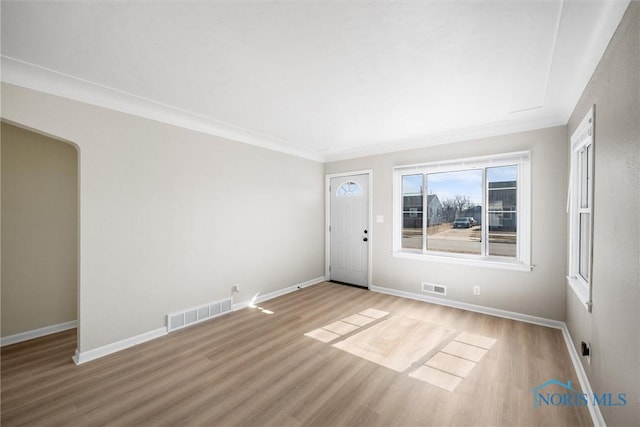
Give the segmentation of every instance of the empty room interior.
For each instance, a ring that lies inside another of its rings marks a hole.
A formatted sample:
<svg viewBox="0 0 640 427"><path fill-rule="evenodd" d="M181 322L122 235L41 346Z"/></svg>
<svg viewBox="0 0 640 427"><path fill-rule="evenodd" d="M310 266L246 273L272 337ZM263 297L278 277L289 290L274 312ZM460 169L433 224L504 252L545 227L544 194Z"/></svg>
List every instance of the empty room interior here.
<svg viewBox="0 0 640 427"><path fill-rule="evenodd" d="M616 0L349 2L1 1L1 422L3 426L58 425L180 426L243 425L302 426L581 425L640 426L640 2Z"/></svg>

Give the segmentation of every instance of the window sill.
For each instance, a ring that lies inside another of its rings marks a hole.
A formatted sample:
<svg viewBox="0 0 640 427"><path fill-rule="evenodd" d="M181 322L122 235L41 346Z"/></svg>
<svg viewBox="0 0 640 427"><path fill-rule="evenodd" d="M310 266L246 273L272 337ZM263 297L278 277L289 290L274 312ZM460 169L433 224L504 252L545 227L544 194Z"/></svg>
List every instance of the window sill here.
<svg viewBox="0 0 640 427"><path fill-rule="evenodd" d="M478 257L471 256L448 254L439 255L431 254L425 254L420 252L394 251L393 257L413 260L439 262L462 265L517 271L530 272L534 267L523 262L504 259L483 257L477 256Z"/></svg>
<svg viewBox="0 0 640 427"><path fill-rule="evenodd" d="M570 287L579 300L580 302L587 311L590 312L590 305L589 288L587 284L583 281L575 277L567 276L567 282Z"/></svg>

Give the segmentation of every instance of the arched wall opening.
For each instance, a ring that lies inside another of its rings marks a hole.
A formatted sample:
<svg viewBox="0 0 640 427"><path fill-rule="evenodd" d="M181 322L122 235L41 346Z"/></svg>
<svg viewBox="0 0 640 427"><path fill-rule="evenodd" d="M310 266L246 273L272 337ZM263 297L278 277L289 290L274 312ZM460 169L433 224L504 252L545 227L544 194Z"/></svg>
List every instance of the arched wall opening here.
<svg viewBox="0 0 640 427"><path fill-rule="evenodd" d="M2 253L1 320L2 347L8 345L57 332L78 328L79 268L79 151L76 145L3 120L1 124L1 175L2 181L1 206L2 212L1 249Z"/></svg>

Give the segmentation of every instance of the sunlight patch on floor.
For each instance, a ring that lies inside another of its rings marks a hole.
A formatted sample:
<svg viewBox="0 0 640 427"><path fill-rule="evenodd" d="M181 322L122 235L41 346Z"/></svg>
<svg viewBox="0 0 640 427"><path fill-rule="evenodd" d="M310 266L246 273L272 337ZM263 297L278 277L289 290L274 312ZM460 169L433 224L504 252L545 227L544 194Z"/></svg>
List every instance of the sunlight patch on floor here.
<svg viewBox="0 0 640 427"><path fill-rule="evenodd" d="M383 311L371 308L370 308L358 313L361 315L377 319L381 318L389 314L388 312Z"/></svg>
<svg viewBox="0 0 640 427"><path fill-rule="evenodd" d="M433 356L417 369L409 374L410 376L441 388L448 391L453 391L472 370L494 344L498 340L491 338L462 332L437 353Z"/></svg>
<svg viewBox="0 0 640 427"><path fill-rule="evenodd" d="M413 363L426 355L451 334L454 330L441 327L401 316L391 316L381 322L332 345L335 347L398 372L402 372L410 368Z"/></svg>
<svg viewBox="0 0 640 427"><path fill-rule="evenodd" d="M452 391L462 382L463 378L446 373L446 372L423 365L416 370L409 374L410 377L415 378L448 391Z"/></svg>
<svg viewBox="0 0 640 427"><path fill-rule="evenodd" d="M495 339L471 334L464 332L455 338L455 342L456 341L483 348L488 350L494 345L497 340Z"/></svg>
<svg viewBox="0 0 640 427"><path fill-rule="evenodd" d="M359 328L359 326L349 323L342 321L338 321L325 326L322 328L324 329L342 336L354 331Z"/></svg>
<svg viewBox="0 0 640 427"><path fill-rule="evenodd" d="M410 377L449 391L454 391L463 380L468 376L497 340L493 338L462 332L454 337L455 329L404 316L392 315L384 311L370 308L309 332L304 335L324 343L332 343L333 347L400 373L407 372Z"/></svg>
<svg viewBox="0 0 640 427"><path fill-rule="evenodd" d="M257 308L259 310L264 314L270 315L275 313L272 311L259 306L253 306L253 308Z"/></svg>
<svg viewBox="0 0 640 427"><path fill-rule="evenodd" d="M347 317L343 319L304 334L306 336L315 339L324 343L327 343L350 333L389 314L390 313L382 311L370 308L362 312Z"/></svg>
<svg viewBox="0 0 640 427"><path fill-rule="evenodd" d="M452 341L443 348L442 352L450 354L458 357L476 362L480 361L485 354L486 354L487 350L482 348L462 343L456 341Z"/></svg>
<svg viewBox="0 0 640 427"><path fill-rule="evenodd" d="M339 336L341 335L326 330L322 328L319 328L304 334L308 337L313 338L324 343L327 343L341 337Z"/></svg>
<svg viewBox="0 0 640 427"><path fill-rule="evenodd" d="M471 370L475 367L475 363L456 356L452 356L442 352L439 352L426 362L425 365L464 378L468 375Z"/></svg>
<svg viewBox="0 0 640 427"><path fill-rule="evenodd" d="M368 317L364 315L359 314L355 314L346 318L342 319L342 321L353 324L359 326L363 326L373 322L377 319L376 318Z"/></svg>

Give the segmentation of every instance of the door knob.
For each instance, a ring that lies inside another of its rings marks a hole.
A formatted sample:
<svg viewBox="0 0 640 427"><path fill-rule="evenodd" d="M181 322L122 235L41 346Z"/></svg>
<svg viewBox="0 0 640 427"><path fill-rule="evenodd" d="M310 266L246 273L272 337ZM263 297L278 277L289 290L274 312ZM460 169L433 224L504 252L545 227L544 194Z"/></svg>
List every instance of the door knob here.
<svg viewBox="0 0 640 427"><path fill-rule="evenodd" d="M367 242L368 240L367 236L366 238L365 236L363 239L364 242Z"/></svg>
<svg viewBox="0 0 640 427"><path fill-rule="evenodd" d="M367 234L368 232L368 231L366 228L364 231L364 234Z"/></svg>

